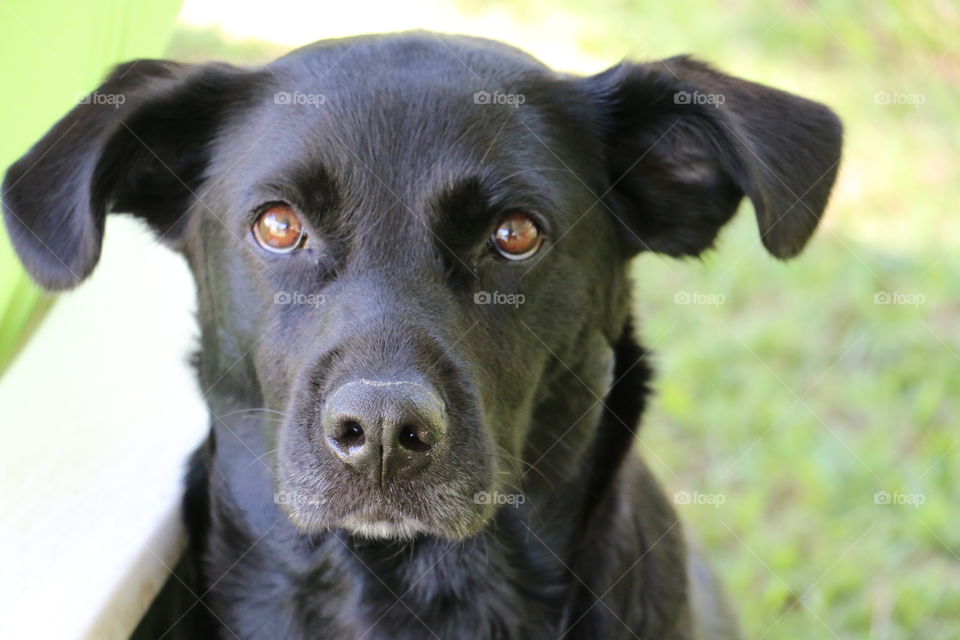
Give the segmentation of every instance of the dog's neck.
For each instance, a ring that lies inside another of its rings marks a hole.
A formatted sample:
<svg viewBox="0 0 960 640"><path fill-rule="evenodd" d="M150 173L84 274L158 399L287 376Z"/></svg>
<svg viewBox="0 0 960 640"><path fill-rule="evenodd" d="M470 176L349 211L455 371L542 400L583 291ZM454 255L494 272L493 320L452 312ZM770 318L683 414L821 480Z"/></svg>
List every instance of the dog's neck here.
<svg viewBox="0 0 960 640"><path fill-rule="evenodd" d="M566 415L557 415L556 402L540 411L540 421L562 420L571 425L570 442L558 447L555 439L539 441L534 423L521 488L523 503L503 505L490 525L479 535L457 543L427 536L404 542L362 540L337 529L311 538L296 532L276 503L271 488L276 485L264 454L271 449L264 426L270 415L242 410L214 417L216 440L208 453L209 525L197 552L203 555L212 608L246 629L254 622L242 619L242 599L256 583L257 600L276 601L280 618L289 619L290 629L301 629L308 620L320 620L331 629L341 628L343 638L366 632L356 628L356 608L370 601L396 603L379 621L374 614L368 622L376 630L408 629L413 637L429 635L423 624L441 635L446 615L458 630L471 615L481 637L537 637L544 632L543 619L558 620L548 635L573 622L572 604L586 585L580 583L590 545L603 538L610 519L602 512L613 509L615 477L630 449L643 407L649 370L628 329L614 347L613 381L605 396L590 399L588 406L566 407ZM562 465L577 465L575 474ZM558 384L580 384L567 379Z"/></svg>

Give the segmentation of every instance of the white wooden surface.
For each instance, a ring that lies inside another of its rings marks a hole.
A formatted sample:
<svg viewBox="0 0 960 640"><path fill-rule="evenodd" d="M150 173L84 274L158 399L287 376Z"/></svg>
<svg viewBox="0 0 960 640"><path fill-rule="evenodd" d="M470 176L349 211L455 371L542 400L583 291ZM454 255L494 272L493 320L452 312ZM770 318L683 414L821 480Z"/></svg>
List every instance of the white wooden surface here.
<svg viewBox="0 0 960 640"><path fill-rule="evenodd" d="M112 640L127 637L166 578L182 547L178 509L185 459L206 433L207 413L187 360L195 338L193 284L182 258L155 243L148 231L133 220L112 217L108 222L103 257L92 277L75 291L63 295L32 340L0 382L0 638Z"/></svg>

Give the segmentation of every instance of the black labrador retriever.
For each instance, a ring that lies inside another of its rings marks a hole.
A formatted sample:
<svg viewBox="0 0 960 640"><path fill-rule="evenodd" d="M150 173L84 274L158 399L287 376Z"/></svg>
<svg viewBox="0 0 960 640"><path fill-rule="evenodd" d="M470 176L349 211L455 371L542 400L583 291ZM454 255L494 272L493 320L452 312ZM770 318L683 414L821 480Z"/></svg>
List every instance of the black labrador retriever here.
<svg viewBox="0 0 960 640"><path fill-rule="evenodd" d="M132 213L185 256L196 279L201 335L197 367L213 418L209 439L192 460L184 506L191 546L171 586L138 632L141 637L300 638L727 638L737 634L714 579L685 541L673 509L632 447L651 377L647 353L635 343L629 317L627 264L640 251L693 257L707 249L746 195L753 202L764 247L780 259L801 251L824 210L840 159L841 124L820 104L717 72L685 56L647 64L624 63L589 78L558 74L516 49L489 40L421 33L319 41L260 69L141 60L121 66L7 171L2 202L11 238L31 275L50 290L72 287L88 276L98 260L107 211Z"/></svg>

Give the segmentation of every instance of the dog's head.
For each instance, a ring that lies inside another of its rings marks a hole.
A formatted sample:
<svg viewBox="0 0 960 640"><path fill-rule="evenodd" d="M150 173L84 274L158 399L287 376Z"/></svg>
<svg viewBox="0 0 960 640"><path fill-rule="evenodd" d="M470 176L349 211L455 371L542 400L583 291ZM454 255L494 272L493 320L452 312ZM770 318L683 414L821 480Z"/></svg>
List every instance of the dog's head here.
<svg viewBox="0 0 960 640"><path fill-rule="evenodd" d="M684 57L648 64L623 64L586 79L557 74L515 49L479 39L413 34L321 42L256 70L144 60L121 66L9 170L4 183L5 220L19 255L35 279L52 290L74 286L90 273L98 259L107 211L137 215L187 258L197 280L202 338L201 372L207 384L228 389L234 403L281 412L282 420L269 420L269 460L292 522L307 532L337 526L373 536L403 536L426 532L456 539L476 532L488 522L498 500L476 498L514 485L533 441L553 443L572 430L572 448L584 447L595 421L583 415L611 383L610 345L623 329L627 313L624 264L640 250L687 257L706 250L745 196L752 200L764 246L780 259L798 254L818 222L836 174L842 134L837 118L820 104L728 76ZM574 377L578 394L562 392Z"/></svg>

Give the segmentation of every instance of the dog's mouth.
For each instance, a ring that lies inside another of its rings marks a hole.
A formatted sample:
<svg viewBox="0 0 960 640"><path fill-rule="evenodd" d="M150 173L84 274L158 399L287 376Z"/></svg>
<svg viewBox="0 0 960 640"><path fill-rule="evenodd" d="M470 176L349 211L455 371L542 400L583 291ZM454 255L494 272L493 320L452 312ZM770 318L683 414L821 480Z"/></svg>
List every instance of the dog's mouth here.
<svg viewBox="0 0 960 640"><path fill-rule="evenodd" d="M493 515L494 505L476 496L488 495L487 491L463 477L449 482L429 482L421 481L392 485L382 488L365 487L347 474L337 473L326 477L321 473L292 473L287 469L281 473L281 490L275 494L275 500L298 530L312 536L333 529L341 529L360 537L372 539L412 539L426 534L452 540L460 540L476 534L484 528Z"/></svg>

